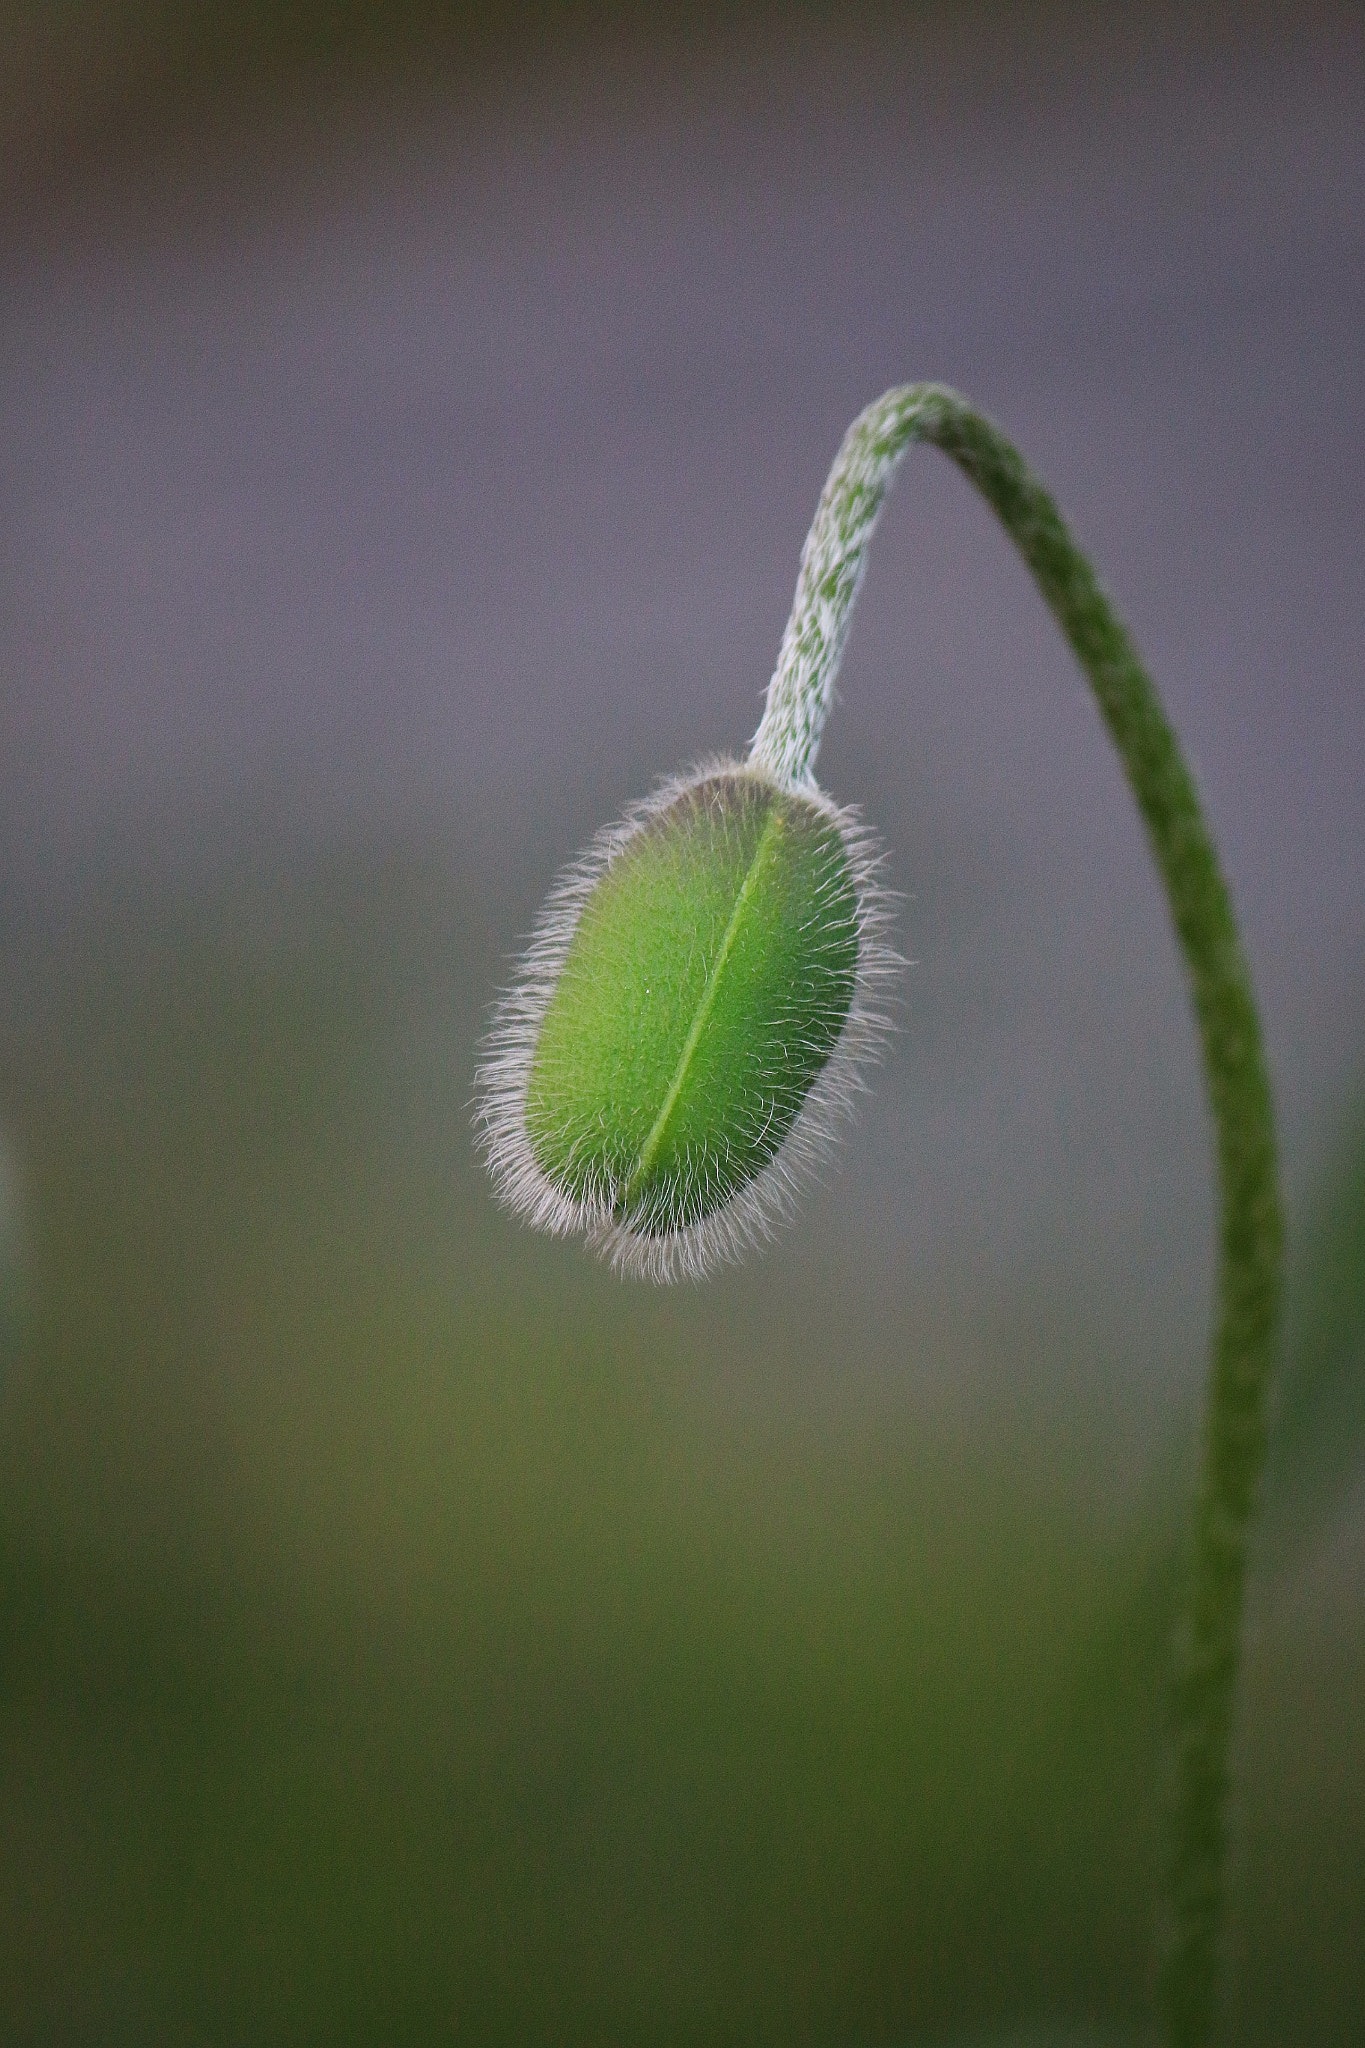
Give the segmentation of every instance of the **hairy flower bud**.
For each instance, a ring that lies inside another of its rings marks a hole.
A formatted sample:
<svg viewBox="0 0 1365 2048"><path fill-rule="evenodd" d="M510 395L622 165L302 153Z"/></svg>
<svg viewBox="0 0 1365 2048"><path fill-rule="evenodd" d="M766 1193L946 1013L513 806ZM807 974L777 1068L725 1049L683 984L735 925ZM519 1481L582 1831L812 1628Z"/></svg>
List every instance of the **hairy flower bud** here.
<svg viewBox="0 0 1365 2048"><path fill-rule="evenodd" d="M897 963L884 940L885 907L874 878L876 852L864 828L813 787L794 788L756 766L719 762L668 784L600 839L552 892L517 980L500 1002L478 1081L485 1147L502 1198L516 1211L551 1231L580 1231L621 1270L660 1280L700 1273L763 1238L823 1149L885 1027L870 1000Z"/></svg>

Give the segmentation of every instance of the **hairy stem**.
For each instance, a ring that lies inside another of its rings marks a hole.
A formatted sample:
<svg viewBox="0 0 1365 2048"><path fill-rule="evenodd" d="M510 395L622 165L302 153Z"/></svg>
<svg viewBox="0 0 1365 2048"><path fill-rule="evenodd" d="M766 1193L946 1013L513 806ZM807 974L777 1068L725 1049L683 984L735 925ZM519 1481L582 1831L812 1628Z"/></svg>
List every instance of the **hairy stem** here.
<svg viewBox="0 0 1365 2048"><path fill-rule="evenodd" d="M929 441L951 457L984 494L1020 551L1090 683L1124 767L1165 889L1189 978L1215 1135L1220 1209L1217 1297L1186 1610L1176 1650L1172 1695L1173 1770L1160 1914L1157 1995L1164 2032L1173 2048L1208 2043L1216 2020L1230 1759L1249 1543L1265 1452L1267 1401L1281 1297L1282 1227L1272 1103L1255 1000L1229 896L1189 770L1138 653L1050 496L1001 432L950 388L914 384L891 390L865 410L848 431L822 495L803 553L795 601L750 757L793 785L809 782L872 532L895 468L912 441Z"/></svg>

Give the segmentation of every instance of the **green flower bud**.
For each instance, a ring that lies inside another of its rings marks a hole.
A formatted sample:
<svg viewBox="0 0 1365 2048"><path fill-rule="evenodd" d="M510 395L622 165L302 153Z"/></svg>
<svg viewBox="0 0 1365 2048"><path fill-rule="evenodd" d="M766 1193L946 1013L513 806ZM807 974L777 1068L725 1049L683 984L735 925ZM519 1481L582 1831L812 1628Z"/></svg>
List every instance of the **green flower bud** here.
<svg viewBox="0 0 1365 2048"><path fill-rule="evenodd" d="M554 1231L579 1231L621 1271L661 1280L699 1274L764 1238L819 1160L886 1028L874 998L897 963L885 941L886 903L874 877L878 856L866 830L813 786L793 787L763 768L722 761L670 782L599 839L552 891L517 980L499 1004L478 1085L485 1149L502 1199L531 1222Z"/></svg>

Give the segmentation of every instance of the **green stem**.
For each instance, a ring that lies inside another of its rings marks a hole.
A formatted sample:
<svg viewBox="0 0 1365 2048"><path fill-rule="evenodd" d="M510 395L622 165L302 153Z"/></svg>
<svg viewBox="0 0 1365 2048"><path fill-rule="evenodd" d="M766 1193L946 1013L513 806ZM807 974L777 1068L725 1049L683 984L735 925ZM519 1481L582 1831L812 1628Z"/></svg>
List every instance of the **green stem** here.
<svg viewBox="0 0 1365 2048"><path fill-rule="evenodd" d="M1127 776L1165 889L1189 978L1215 1135L1220 1212L1217 1295L1187 1605L1176 1654L1172 1697L1174 1764L1161 1904L1158 1998L1165 2035L1174 2048L1208 2043L1216 2020L1231 1748L1249 1545L1265 1451L1267 1402L1281 1297L1282 1225L1272 1101L1253 991L1230 900L1189 769L1138 653L1048 493L998 429L946 386L915 385L887 392L848 429L803 553L796 599L751 755L794 784L809 780L872 530L894 470L911 442L928 440L952 458L991 504L1022 555L1091 685Z"/></svg>

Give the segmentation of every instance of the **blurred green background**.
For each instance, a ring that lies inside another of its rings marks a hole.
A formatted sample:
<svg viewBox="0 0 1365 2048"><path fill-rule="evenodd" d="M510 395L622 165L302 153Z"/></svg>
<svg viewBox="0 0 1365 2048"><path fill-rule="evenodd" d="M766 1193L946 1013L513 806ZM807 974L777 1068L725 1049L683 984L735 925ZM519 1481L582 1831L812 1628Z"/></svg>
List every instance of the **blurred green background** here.
<svg viewBox="0 0 1365 2048"><path fill-rule="evenodd" d="M1280 1091L1292 1212L1292 1301L1239 1737L1227 2038L1347 2044L1365 2012L1365 827L1361 815L1363 39L1353 12L924 8L502 11L82 6L10 8L0 153L0 2033L10 2042L1058 2042L1139 2039L1147 2016L1165 1670L1197 1431L1211 1253L1206 1135L1180 976L1136 825L1064 650L987 520L926 457L886 514L822 769L886 836L911 967L899 1037L841 1165L769 1256L703 1287L647 1292L500 1218L471 1152L468 1103L486 1005L558 864L654 776L752 730L813 501L843 423L893 379L948 376L1008 423L1090 537L1193 749L1246 923Z"/></svg>

